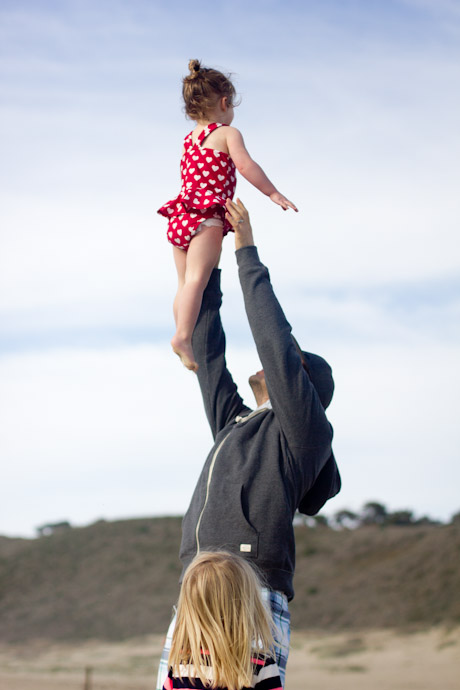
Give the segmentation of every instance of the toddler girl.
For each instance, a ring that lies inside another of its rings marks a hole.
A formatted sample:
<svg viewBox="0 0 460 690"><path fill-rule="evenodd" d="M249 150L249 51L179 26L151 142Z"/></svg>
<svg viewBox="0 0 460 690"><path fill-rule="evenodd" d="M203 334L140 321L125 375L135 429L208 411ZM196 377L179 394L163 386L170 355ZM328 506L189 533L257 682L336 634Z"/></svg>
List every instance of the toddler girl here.
<svg viewBox="0 0 460 690"><path fill-rule="evenodd" d="M259 579L249 562L237 555L224 552L200 552L186 570L182 583L178 604L176 621L169 658L169 672L163 688L169 690L176 688L200 690L207 688L222 690L243 690L249 688L257 688L265 690L282 690L278 667L272 656L274 642L271 631L272 623L261 597Z"/></svg>
<svg viewBox="0 0 460 690"><path fill-rule="evenodd" d="M196 371L198 367L194 359L191 340L201 304L203 292L208 282L212 269L218 264L223 237L232 227L225 217L225 199L232 199L236 184L236 169L257 188L285 210L297 208L276 189L259 165L251 159L245 147L242 135L236 128L230 126L234 116L235 90L229 78L217 70L201 67L199 60L191 60L189 64L190 73L183 81L183 94L186 116L196 121L196 128L185 137L180 167L182 187L178 196L161 207L158 212L169 219L167 237L173 248L175 262L178 275L178 288L173 307L176 331L171 343L173 349L188 369Z"/></svg>

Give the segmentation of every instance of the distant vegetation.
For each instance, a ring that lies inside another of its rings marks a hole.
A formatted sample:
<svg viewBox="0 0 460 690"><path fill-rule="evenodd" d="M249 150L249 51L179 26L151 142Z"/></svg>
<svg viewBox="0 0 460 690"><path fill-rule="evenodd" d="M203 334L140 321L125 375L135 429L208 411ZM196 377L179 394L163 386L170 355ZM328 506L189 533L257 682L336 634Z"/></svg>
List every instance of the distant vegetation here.
<svg viewBox="0 0 460 690"><path fill-rule="evenodd" d="M307 526L313 526L318 525L336 528L346 528L353 529L365 525L394 526L437 525L442 524L440 521L434 520L427 515L417 518L412 510L406 509L401 509L391 512L380 502L371 501L364 504L360 512L356 512L346 509L342 509L338 511L330 517L320 514L311 518L303 516L297 517ZM460 511L451 517L451 523L460 522Z"/></svg>
<svg viewBox="0 0 460 690"><path fill-rule="evenodd" d="M359 512L354 512L348 509L341 509L329 517L322 513L312 517L296 514L295 524L302 524L307 527L323 526L338 529L344 528L351 529L369 525L390 526L439 525L443 523L438 520L434 520L427 516L416 518L413 511L408 509L401 509L391 512L381 503L370 501L365 503ZM54 523L47 523L36 528L37 536L41 537L62 532L72 528L69 521ZM451 517L451 523L460 522L460 511Z"/></svg>
<svg viewBox="0 0 460 690"><path fill-rule="evenodd" d="M11 539L0 536L0 640L12 642L38 638L79 640L91 638L121 640L144 634L165 632L178 592L181 517L125 520L114 522L101 521L84 528L62 528L38 539ZM290 606L293 628L333 630L387 627L428 626L442 623L460 625L460 521L456 515L448 525L410 520L403 522L374 504L367 504L358 520L347 511L326 520L315 519L308 528L300 519L296 521L297 566L294 582L296 595Z"/></svg>

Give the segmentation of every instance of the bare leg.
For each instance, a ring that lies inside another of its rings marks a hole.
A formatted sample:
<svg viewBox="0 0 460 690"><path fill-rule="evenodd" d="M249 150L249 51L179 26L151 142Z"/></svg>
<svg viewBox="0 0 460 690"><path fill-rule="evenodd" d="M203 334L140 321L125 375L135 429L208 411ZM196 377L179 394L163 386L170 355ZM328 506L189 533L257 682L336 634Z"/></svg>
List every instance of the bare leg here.
<svg viewBox="0 0 460 690"><path fill-rule="evenodd" d="M213 268L218 263L222 242L222 229L218 227L206 226L192 239L186 255L185 278L181 288L179 275L179 288L175 301L174 307L176 319L176 332L171 341L172 348L181 359L185 367L196 372L199 367L194 359L191 340L200 309L204 290L207 284ZM179 262L183 261L179 256Z"/></svg>
<svg viewBox="0 0 460 690"><path fill-rule="evenodd" d="M177 305L180 293L183 287L185 280L186 262L187 252L184 250L177 247L173 246L173 254L177 272L178 280L178 286L176 295L174 300L173 307L173 311L175 323L177 328Z"/></svg>

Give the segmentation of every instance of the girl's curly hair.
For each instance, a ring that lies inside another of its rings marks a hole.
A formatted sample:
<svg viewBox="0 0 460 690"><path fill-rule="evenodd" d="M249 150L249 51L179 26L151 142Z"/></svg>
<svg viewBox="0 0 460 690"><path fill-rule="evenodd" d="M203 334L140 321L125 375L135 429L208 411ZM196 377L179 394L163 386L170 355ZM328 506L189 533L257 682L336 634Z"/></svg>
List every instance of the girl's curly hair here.
<svg viewBox="0 0 460 690"><path fill-rule="evenodd" d="M235 106L236 91L230 79L230 75L225 75L220 71L210 68L202 67L199 60L194 59L189 61L189 73L183 80L183 86L182 90L185 106L185 113L189 118L194 120L207 119L210 112L215 106L219 99L226 96L228 101L228 105Z"/></svg>

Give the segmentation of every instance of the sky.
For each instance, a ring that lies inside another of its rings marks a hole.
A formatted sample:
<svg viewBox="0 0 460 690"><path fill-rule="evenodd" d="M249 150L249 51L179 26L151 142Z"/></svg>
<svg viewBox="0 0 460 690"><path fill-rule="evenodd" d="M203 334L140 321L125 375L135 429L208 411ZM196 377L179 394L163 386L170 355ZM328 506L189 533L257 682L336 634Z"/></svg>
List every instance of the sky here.
<svg viewBox="0 0 460 690"><path fill-rule="evenodd" d="M444 521L460 510L460 432L459 417L460 267L460 2L453 0L266 0L215 2L211 9L176 0L0 0L0 535L31 537L39 525L67 520L76 527L99 520L184 513L212 441L194 374L185 370L170 349L176 276L164 220L155 211L179 190L179 159L183 138L193 127L181 109L181 80L192 57L231 74L241 99L233 124L242 131L248 150L281 192L296 203L300 213L285 213L240 177L236 192L248 207L261 260L268 266L275 290L302 348L322 354L332 365L337 390L327 414L334 428L334 450L342 476L343 490L323 508L329 517L342 508L358 511L367 501L379 501L390 510L406 509ZM225 238L221 264L229 367L246 402L253 404L247 378L260 367L245 316L236 270L233 237Z"/></svg>

